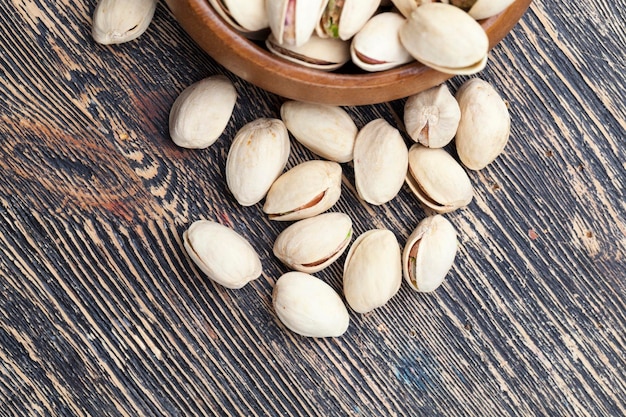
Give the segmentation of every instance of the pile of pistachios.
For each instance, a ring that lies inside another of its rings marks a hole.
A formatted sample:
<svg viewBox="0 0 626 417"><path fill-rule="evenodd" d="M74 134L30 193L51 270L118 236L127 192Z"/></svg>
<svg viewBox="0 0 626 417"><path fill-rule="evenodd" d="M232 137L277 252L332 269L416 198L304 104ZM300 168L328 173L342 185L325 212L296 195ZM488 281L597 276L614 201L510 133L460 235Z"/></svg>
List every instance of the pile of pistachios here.
<svg viewBox="0 0 626 417"><path fill-rule="evenodd" d="M513 0L411 0L207 0L217 13L236 30L244 36L254 39L264 39L267 50L289 61L324 71L337 70L350 61L363 70L370 72L387 70L416 60L439 71L454 74L471 74L481 70L486 64L489 41L478 20L496 15L509 6Z"/></svg>
<svg viewBox="0 0 626 417"><path fill-rule="evenodd" d="M276 315L288 329L309 337L334 337L342 335L349 326L349 314L343 299L331 286L313 275L334 263L347 251L342 273L343 295L348 306L357 313L366 313L386 304L399 290L403 280L417 292L436 291L452 267L458 248L457 233L445 214L467 206L473 199L473 187L465 169L480 170L492 162L503 150L509 139L510 119L506 103L490 84L476 77L465 82L454 94L443 84L407 98L403 113L405 133L413 143L408 147L401 131L383 119L374 119L359 129L343 107L287 100L280 107L280 118L259 118L240 127L232 141L225 163L226 183L234 199L242 206L255 206L263 201L262 210L269 220L291 222L274 240L273 253L290 271L278 278L273 289L273 305ZM235 107L238 93L229 78L216 74L188 86L176 99L169 114L169 133L176 146L204 150L222 137ZM191 260L212 280L228 288L239 289L262 274L262 261L253 246L235 230L208 219L193 222L183 234L184 246ZM358 197L369 205L384 205L395 198L405 183L429 215L417 224L402 248L392 230L371 228L354 239L353 223L348 213L329 211L341 199L343 170L352 168ZM93 38L100 43L120 43L136 38L148 27L157 0L100 0L94 14ZM243 24L244 10L282 17L277 23L269 19L273 37L280 43L293 36L301 36L302 25L290 26L294 21L300 22L303 0L220 1L208 0L238 24L250 31L263 29ZM381 1L315 0L317 5L308 11L322 9L314 25L324 26L328 40L354 36L353 45L359 35L350 6L358 3L365 15L378 9ZM398 33L415 31L414 23L430 10L449 10L456 7L423 0L392 1L402 15L410 15ZM471 16L482 16L510 3L506 1L467 0L462 2ZM291 152L291 137L320 158L297 164L285 171ZM473 58L463 61L452 59L433 62L423 47L423 61L458 72L478 68ZM460 163L444 149L453 139ZM446 20L453 12L443 11ZM447 52L434 52L439 58Z"/></svg>

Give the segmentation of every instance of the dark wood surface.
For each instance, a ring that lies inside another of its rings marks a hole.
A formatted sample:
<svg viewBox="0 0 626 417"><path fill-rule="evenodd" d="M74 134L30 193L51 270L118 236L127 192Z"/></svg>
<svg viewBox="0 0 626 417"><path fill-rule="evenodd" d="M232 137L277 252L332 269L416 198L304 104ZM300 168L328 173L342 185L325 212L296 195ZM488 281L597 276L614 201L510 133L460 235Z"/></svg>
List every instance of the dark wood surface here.
<svg viewBox="0 0 626 417"><path fill-rule="evenodd" d="M95 1L9 0L0 3L0 370L0 416L21 416L336 415L365 416L618 416L626 414L626 213L625 30L625 2L535 2L512 33L492 51L490 62L480 76L494 84L511 106L512 137L503 155L487 169L470 174L477 196L467 209L447 215L459 232L460 248L454 267L443 286L432 294L417 294L405 284L387 306L365 315L351 313L351 326L341 338L313 339L296 336L278 323L270 305L273 282L287 269L271 254L273 239L287 225L268 221L258 206L240 208L229 194L224 181L225 158L234 133L245 123L260 117L277 117L281 99L228 74L190 40L162 3L147 33L131 43L108 47L95 44L89 34ZM178 149L168 137L167 119L172 102L188 84L218 72L228 75L240 93L235 112L222 139L204 151ZM233 227L255 245L263 261L263 276L240 290L227 290L212 283L192 264L182 248L181 234L192 221L209 218ZM402 244L424 214L405 186L393 202L376 208L360 202L354 193L352 164L344 164L343 194L335 210L351 213L357 235L375 226L392 229ZM380 116L401 127L403 99L386 104L347 108L359 127ZM343 257L318 276L340 291ZM289 167L314 156L294 141ZM457 77L448 84L455 90L465 78Z"/></svg>

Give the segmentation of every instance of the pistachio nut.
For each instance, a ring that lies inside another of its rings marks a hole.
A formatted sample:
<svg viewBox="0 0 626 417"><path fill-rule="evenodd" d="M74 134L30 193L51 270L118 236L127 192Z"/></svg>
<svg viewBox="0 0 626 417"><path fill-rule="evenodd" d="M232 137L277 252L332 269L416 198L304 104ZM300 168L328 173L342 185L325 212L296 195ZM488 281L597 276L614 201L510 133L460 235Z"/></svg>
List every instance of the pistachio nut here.
<svg viewBox="0 0 626 417"><path fill-rule="evenodd" d="M226 162L226 179L228 187L241 206L250 206L256 204L264 198L271 185L282 172L287 162L290 152L290 143L287 129L281 119L261 118L246 124L238 131L231 145Z"/></svg>
<svg viewBox="0 0 626 417"><path fill-rule="evenodd" d="M124 0L99 0L94 11L92 21L92 36L95 41L101 44L118 44L130 41L137 38L145 32L152 21L157 4L157 0L136 0L132 1Z"/></svg>
<svg viewBox="0 0 626 417"><path fill-rule="evenodd" d="M436 0L390 0L391 2L402 15L407 19L415 9L420 6L427 3L432 3Z"/></svg>
<svg viewBox="0 0 626 417"><path fill-rule="evenodd" d="M516 0L442 0L442 3L448 3L459 7L469 13L470 16L477 20L485 19L499 14L512 4Z"/></svg>
<svg viewBox="0 0 626 417"><path fill-rule="evenodd" d="M384 204L392 199L397 195L403 184L406 176L408 164L408 149L399 131L383 119L376 119L364 126L358 133L354 148L354 165L355 183L358 195L368 203L376 205Z"/></svg>
<svg viewBox="0 0 626 417"><path fill-rule="evenodd" d="M456 150L461 161L467 168L474 170L480 170L492 162L503 150L508 142L510 131L510 116L506 104L492 85L485 81L477 78L473 78L465 82L456 93L456 99L459 104L461 115L455 139Z"/></svg>
<svg viewBox="0 0 626 417"><path fill-rule="evenodd" d="M342 107L298 101L287 101L281 105L280 111L281 117L287 128L295 138L299 142L314 153L328 160L342 163L352 161L354 144L358 130L355 123L347 112Z"/></svg>
<svg viewBox="0 0 626 417"><path fill-rule="evenodd" d="M269 21L265 4L265 0L208 0L211 5L221 17L235 29L246 36L256 37L256 33L263 33L269 26Z"/></svg>
<svg viewBox="0 0 626 417"><path fill-rule="evenodd" d="M441 3L429 3L416 8L399 31L400 40L404 46L415 59L428 66L441 72L452 74L473 74L483 69L487 61L489 42L487 35L479 23L462 10L452 5Z"/></svg>
<svg viewBox="0 0 626 417"><path fill-rule="evenodd" d="M277 178L268 191L263 209L271 220L284 221L299 220L317 215L327 210L337 202L341 193L341 186L342 170L339 164L331 161L311 160L295 166Z"/></svg>
<svg viewBox="0 0 626 417"><path fill-rule="evenodd" d="M467 174L461 165L447 152L442 148L428 148L416 143L409 149L409 166L406 181L412 191L423 205L439 213L446 213L467 206L473 198L473 190L471 182Z"/></svg>
<svg viewBox="0 0 626 417"><path fill-rule="evenodd" d="M280 233L273 246L273 253L286 265L295 270L307 273L315 273L325 268L339 258L348 247L353 233L351 220L349 216L342 213L333 212L322 214L295 222Z"/></svg>
<svg viewBox="0 0 626 417"><path fill-rule="evenodd" d="M281 45L300 46L307 42L314 32L318 21L328 1L329 0L266 0L266 6L270 29L277 43Z"/></svg>
<svg viewBox="0 0 626 417"><path fill-rule="evenodd" d="M274 35L270 35L266 41L266 47L270 52L287 60L307 67L317 69L323 71L332 71L338 69L350 60L349 43L338 39L330 38L321 38L316 35L311 36L306 42L298 46L278 43Z"/></svg>
<svg viewBox="0 0 626 417"><path fill-rule="evenodd" d="M440 215L433 215L422 220L408 238L403 251L402 258L403 275L405 279L414 290L421 292L432 292L441 285L452 266L457 252L457 234L451 223L444 217Z"/></svg>
<svg viewBox="0 0 626 417"><path fill-rule="evenodd" d="M461 115L458 103L445 84L437 86L409 97L405 103L404 112L404 123L408 134L414 141L428 147L439 148L446 146L455 136Z"/></svg>
<svg viewBox="0 0 626 417"><path fill-rule="evenodd" d="M349 40L355 35L376 12L382 0L329 0L322 14L316 29L318 35L322 37L328 37Z"/></svg>
<svg viewBox="0 0 626 417"><path fill-rule="evenodd" d="M278 318L287 328L296 333L308 337L337 337L345 333L349 325L349 314L339 294L329 285L323 281L311 275L300 272L293 271L284 274L276 281L272 295L272 301L274 309Z"/></svg>
<svg viewBox="0 0 626 417"><path fill-rule="evenodd" d="M261 262L257 253L248 241L232 229L216 222L205 220L193 222L183 235L183 243L188 254L193 261L209 278L225 287L233 289L240 288L261 275L262 269Z"/></svg>
<svg viewBox="0 0 626 417"><path fill-rule="evenodd" d="M351 43L350 50L352 62L363 70L372 72L390 69L412 61L413 57L408 52L400 42L398 34L399 29L404 25L405 20L400 14L391 12L387 12L378 14L371 18L359 32L354 37Z"/></svg>
<svg viewBox="0 0 626 417"><path fill-rule="evenodd" d="M199 81L185 88L175 101L170 111L169 118L169 130L171 138L176 145L184 148L203 149L213 144L223 133L231 117L237 98L236 90L228 78L222 75L214 75Z"/></svg>
<svg viewBox="0 0 626 417"><path fill-rule="evenodd" d="M345 260L343 276L343 289L346 300L353 310L360 313L365 313L384 305L398 292L402 281L402 271L400 247L394 234L388 229L374 229L366 232L359 236L352 245Z"/></svg>

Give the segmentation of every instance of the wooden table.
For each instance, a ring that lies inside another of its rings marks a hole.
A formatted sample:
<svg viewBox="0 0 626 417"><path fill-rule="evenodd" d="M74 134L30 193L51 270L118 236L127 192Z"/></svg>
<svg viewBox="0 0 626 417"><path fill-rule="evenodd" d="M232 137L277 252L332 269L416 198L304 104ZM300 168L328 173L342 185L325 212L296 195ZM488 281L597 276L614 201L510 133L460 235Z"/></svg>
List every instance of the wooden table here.
<svg viewBox="0 0 626 417"><path fill-rule="evenodd" d="M514 31L492 52L490 62L480 76L495 85L510 105L512 137L503 155L485 170L470 173L476 196L469 208L447 215L459 232L460 251L444 285L433 294L418 294L405 285L386 306L363 316L352 311L350 328L340 339L306 339L284 329L270 307L273 283L286 269L271 253L272 240L287 225L268 221L258 206L240 208L228 192L224 179L224 163L231 139L240 126L259 117L277 117L281 99L228 74L191 41L162 3L148 31L136 41L110 48L93 43L90 32L95 1L11 0L0 3L0 175L0 416L88 416L264 415L463 416L617 416L626 414L626 236L624 63L626 9L623 2L535 2ZM184 150L173 145L168 134L168 112L177 95L193 81L224 72L240 92L235 112L222 139L205 151ZM210 218L232 227L254 243L264 263L262 277L240 290L227 290L209 281L187 258L180 237L190 222ZM425 214L405 186L393 203L377 207L361 203L354 192L352 164L344 164L343 195L335 210L351 213L357 235L375 226L392 229L401 244ZM400 126L403 100L386 104L347 109L360 127L379 116ZM340 291L344 256L318 276ZM314 156L294 142L289 167ZM464 79L459 76L448 84L455 90Z"/></svg>

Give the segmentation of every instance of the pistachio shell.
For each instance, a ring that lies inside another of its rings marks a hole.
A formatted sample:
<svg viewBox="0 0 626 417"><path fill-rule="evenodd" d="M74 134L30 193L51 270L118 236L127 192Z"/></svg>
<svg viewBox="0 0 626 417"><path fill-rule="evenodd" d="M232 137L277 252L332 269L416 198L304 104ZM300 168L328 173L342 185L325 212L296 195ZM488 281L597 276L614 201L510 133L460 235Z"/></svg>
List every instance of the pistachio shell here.
<svg viewBox="0 0 626 417"><path fill-rule="evenodd" d="M342 169L338 163L329 161L313 160L297 165L281 175L272 185L267 194L263 210L271 220L287 221L298 220L314 216L327 210L337 202L341 193L341 185Z"/></svg>
<svg viewBox="0 0 626 417"><path fill-rule="evenodd" d="M431 3L436 0L390 0L400 13L407 19L415 9L420 6L427 3Z"/></svg>
<svg viewBox="0 0 626 417"><path fill-rule="evenodd" d="M208 0L213 7L222 18L237 30L245 34L259 32L269 27L269 21L265 4L265 0Z"/></svg>
<svg viewBox="0 0 626 417"><path fill-rule="evenodd" d="M400 42L398 34L400 27L404 24L405 20L399 13L388 12L381 13L371 18L359 32L353 38L350 51L352 60L360 68L370 72L386 70L413 61L413 57L408 52Z"/></svg>
<svg viewBox="0 0 626 417"><path fill-rule="evenodd" d="M432 292L441 285L452 266L457 252L457 234L451 223L441 215L435 215L426 218L420 222L416 228L408 238L403 251L402 258L403 275L405 279L414 290L421 292Z"/></svg>
<svg viewBox="0 0 626 417"><path fill-rule="evenodd" d="M130 41L137 38L145 32L151 23L157 4L157 0L137 0L133 1L123 0L99 0L93 13L92 36L95 41L101 44L118 44Z"/></svg>
<svg viewBox="0 0 626 417"><path fill-rule="evenodd" d="M477 20L485 19L497 15L503 11L515 1L513 0L444 0L441 2L452 4L468 12L470 16Z"/></svg>
<svg viewBox="0 0 626 417"><path fill-rule="evenodd" d="M311 36L306 42L299 46L279 44L273 35L270 35L266 41L266 45L269 51L287 60L307 67L325 71L330 71L338 69L350 60L349 43L338 39L328 38L321 38L316 35Z"/></svg>
<svg viewBox="0 0 626 417"><path fill-rule="evenodd" d="M318 21L325 7L328 0L266 0L266 6L270 29L277 43L281 45L290 45L300 46L307 42L314 32Z"/></svg>
<svg viewBox="0 0 626 417"><path fill-rule="evenodd" d="M401 42L413 57L424 64L445 73L458 74L470 74L480 71L486 64L489 42L486 34L482 27L470 16L465 12L454 6L442 3L429 3L421 6L414 10L399 32Z"/></svg>
<svg viewBox="0 0 626 417"><path fill-rule="evenodd" d="M296 101L288 101L282 104L280 111L281 117L288 129L295 138L299 142L316 154L326 159L341 163L351 161L353 157L354 144L358 130L356 125L347 112L342 107Z"/></svg>
<svg viewBox="0 0 626 417"><path fill-rule="evenodd" d="M460 164L442 148L428 148L416 143L409 149L409 167L406 182L421 203L425 206L439 213L446 213L468 205L473 197L473 189L469 177Z"/></svg>
<svg viewBox="0 0 626 417"><path fill-rule="evenodd" d="M260 276L262 269L261 263L257 253L247 240L233 230L218 223L206 220L201 220L193 223L183 234L183 243L188 254L193 261L209 278L225 287L235 289L240 288Z"/></svg>
<svg viewBox="0 0 626 417"><path fill-rule="evenodd" d="M274 309L280 321L290 330L303 336L310 337L337 337L345 333L349 325L349 314L342 300L335 290L323 281L309 274L294 271L284 274L277 280L273 290L272 300Z"/></svg>
<svg viewBox="0 0 626 417"><path fill-rule="evenodd" d="M290 151L290 144L287 130L283 122L279 119L261 118L244 125L237 133L231 145L226 162L226 179L228 187L241 206L251 206L261 201L268 191L271 185L282 172L287 162Z"/></svg>
<svg viewBox="0 0 626 417"><path fill-rule="evenodd" d="M355 183L358 195L364 200L371 204L378 205L388 202L397 195L403 184L406 176L408 164L408 152L407 147L398 130L383 119L378 119L370 122L358 133L354 149L354 163Z"/></svg>
<svg viewBox="0 0 626 417"><path fill-rule="evenodd" d="M462 163L468 168L474 170L480 170L492 162L503 150L508 142L510 131L510 117L506 104L491 84L478 78L474 78L465 82L457 92L456 97L460 107L461 115L460 121L456 135L455 143L458 155Z"/></svg>
<svg viewBox="0 0 626 417"><path fill-rule="evenodd" d="M334 0L330 0L324 10L317 26L317 34L322 37L338 38L344 40L349 40L359 31L374 14L378 8L381 2L380 0L346 0L340 1Z"/></svg>
<svg viewBox="0 0 626 417"><path fill-rule="evenodd" d="M222 75L208 77L189 86L177 97L170 111L169 118L169 127L170 135L175 144L181 147L200 149L210 146L219 138L224 131L231 117L237 97L236 91L232 83Z"/></svg>
<svg viewBox="0 0 626 417"><path fill-rule="evenodd" d="M405 103L404 114L404 121L407 132L414 141L428 147L439 148L446 146L455 136L461 115L458 103L445 84L440 85L409 97Z"/></svg>
<svg viewBox="0 0 626 417"><path fill-rule="evenodd" d="M402 272L400 248L395 236L391 231L384 229L374 229L364 233L357 238L349 250L344 266L343 281L344 294L348 303L353 310L360 313L366 313L387 303L399 290L402 279Z"/></svg>
<svg viewBox="0 0 626 417"><path fill-rule="evenodd" d="M311 218L304 219L292 224L279 234L273 247L273 252L286 266L299 271L309 273L315 273L325 268L339 258L348 247L352 236L352 221L347 214L333 212L321 214Z"/></svg>

